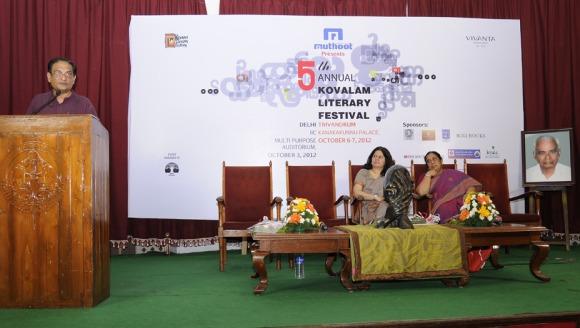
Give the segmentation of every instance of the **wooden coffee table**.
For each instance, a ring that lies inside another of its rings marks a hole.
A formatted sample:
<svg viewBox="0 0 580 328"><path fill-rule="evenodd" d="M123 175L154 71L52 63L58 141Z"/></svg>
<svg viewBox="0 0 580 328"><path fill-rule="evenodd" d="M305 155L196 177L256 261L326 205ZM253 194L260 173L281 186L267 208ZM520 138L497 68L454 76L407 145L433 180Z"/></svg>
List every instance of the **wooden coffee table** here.
<svg viewBox="0 0 580 328"><path fill-rule="evenodd" d="M547 231L546 227L538 226L528 226L513 224L502 224L504 225L489 227L476 227L450 226L459 230L463 236L464 248L465 252L475 247L491 247L495 245L505 246L526 245L531 245L535 248L530 260L529 265L530 271L534 277L543 282L548 282L551 278L543 274L539 268L548 255L550 248L547 242L541 240L540 236L542 232ZM492 265L497 268L503 267L498 262L496 257L492 255ZM467 284L469 280L466 279L463 284Z"/></svg>
<svg viewBox="0 0 580 328"><path fill-rule="evenodd" d="M256 233L252 234L252 238L259 244L252 252L253 265L256 272L253 278L259 278L259 282L254 289L254 294L260 294L264 292L268 286L268 277L266 267L264 260L267 256L274 254L319 253L327 253L328 255L325 264L327 272L331 275L335 275L332 271L332 264L339 253L343 259L343 263L339 273L341 284L349 291L356 289L351 282L351 263L349 242L350 234L331 228L327 231L323 232L291 233Z"/></svg>

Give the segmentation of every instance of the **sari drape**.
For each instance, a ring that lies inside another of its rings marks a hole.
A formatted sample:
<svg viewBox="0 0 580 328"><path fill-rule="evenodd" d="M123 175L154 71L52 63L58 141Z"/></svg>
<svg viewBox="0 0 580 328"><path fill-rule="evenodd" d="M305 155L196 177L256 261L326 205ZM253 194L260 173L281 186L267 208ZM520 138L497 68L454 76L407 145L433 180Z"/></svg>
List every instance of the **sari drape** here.
<svg viewBox="0 0 580 328"><path fill-rule="evenodd" d="M463 203L463 197L470 188L474 188L476 190L481 190L481 183L460 171L449 169L443 169L441 173L432 179L429 193L432 195L433 205L431 213L440 215L440 223L447 223L451 218L459 213L459 210Z"/></svg>

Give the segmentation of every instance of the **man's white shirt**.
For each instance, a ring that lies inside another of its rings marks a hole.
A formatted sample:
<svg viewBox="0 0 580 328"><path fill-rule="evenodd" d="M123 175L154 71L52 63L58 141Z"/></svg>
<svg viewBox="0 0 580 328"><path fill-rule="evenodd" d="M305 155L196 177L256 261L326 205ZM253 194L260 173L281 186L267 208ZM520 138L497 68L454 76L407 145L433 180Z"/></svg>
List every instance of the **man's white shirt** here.
<svg viewBox="0 0 580 328"><path fill-rule="evenodd" d="M547 178L543 175L539 163L530 168L526 169L526 182L548 182L563 181L567 181L571 180L571 169L569 166L559 163L557 163L554 174L549 178Z"/></svg>

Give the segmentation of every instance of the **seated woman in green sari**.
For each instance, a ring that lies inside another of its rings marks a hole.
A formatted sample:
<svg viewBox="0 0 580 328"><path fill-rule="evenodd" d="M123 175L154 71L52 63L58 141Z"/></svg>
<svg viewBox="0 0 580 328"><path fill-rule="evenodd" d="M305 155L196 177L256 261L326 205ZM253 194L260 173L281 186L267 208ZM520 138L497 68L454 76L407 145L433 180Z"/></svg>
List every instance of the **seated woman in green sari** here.
<svg viewBox="0 0 580 328"><path fill-rule="evenodd" d="M422 196L428 194L432 194L433 205L430 213L439 215L441 224L446 223L454 217L459 214L459 210L463 203L463 196L469 191L477 191L481 190L481 183L465 174L459 171L451 169L443 169L442 158L438 152L434 151L429 151L424 157L428 170L423 176L419 178L415 191L418 195Z"/></svg>

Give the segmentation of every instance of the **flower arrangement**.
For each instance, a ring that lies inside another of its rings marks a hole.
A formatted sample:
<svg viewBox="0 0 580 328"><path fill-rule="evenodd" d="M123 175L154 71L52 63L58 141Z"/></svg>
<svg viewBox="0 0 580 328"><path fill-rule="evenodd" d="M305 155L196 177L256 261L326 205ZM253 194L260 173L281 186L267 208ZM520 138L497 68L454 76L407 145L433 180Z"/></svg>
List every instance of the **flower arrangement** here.
<svg viewBox="0 0 580 328"><path fill-rule="evenodd" d="M322 223L319 219L318 214L313 205L306 198L297 198L292 200L287 210L284 220L284 227L278 231L281 232L295 232L316 231L320 228Z"/></svg>
<svg viewBox="0 0 580 328"><path fill-rule="evenodd" d="M471 226L480 227L501 224L501 218L498 211L493 203L489 194L485 192L468 192L464 198L464 202L460 210L459 216L455 219L456 223L462 224L466 226Z"/></svg>

